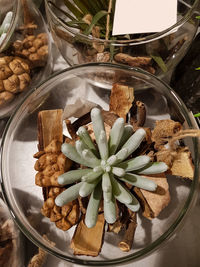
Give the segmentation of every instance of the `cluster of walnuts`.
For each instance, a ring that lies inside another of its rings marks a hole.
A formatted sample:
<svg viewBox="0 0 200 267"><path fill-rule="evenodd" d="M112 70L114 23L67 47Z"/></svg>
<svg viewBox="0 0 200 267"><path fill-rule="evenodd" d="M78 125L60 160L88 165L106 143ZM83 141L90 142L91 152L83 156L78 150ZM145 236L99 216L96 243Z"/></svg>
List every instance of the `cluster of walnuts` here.
<svg viewBox="0 0 200 267"><path fill-rule="evenodd" d="M46 65L48 54L48 38L46 33L41 33L37 35L30 35L26 36L23 40L18 40L13 43L11 55L7 56L1 56L0 59L0 107L4 105L13 100L16 95L26 90L30 84L33 72L35 68L42 67Z"/></svg>

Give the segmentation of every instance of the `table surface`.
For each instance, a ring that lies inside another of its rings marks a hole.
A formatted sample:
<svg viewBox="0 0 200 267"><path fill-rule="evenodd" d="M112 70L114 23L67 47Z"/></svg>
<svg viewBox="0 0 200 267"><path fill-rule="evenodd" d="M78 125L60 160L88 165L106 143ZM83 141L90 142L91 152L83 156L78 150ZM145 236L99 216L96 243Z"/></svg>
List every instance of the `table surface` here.
<svg viewBox="0 0 200 267"><path fill-rule="evenodd" d="M124 264L123 266L128 267L132 266L137 267L170 267L196 267L200 266L200 198L199 195L196 204L190 213L183 227L169 240L163 245L163 247L148 256L147 257L128 264ZM44 267L73 267L80 266L74 264L63 261L48 254L47 260ZM67 67L67 64L54 46L52 53L54 56L54 72L58 71ZM24 237L25 243L24 247L26 248L25 255L26 266L32 255L37 252L37 248L28 240ZM7 121L0 120L0 135L1 135Z"/></svg>

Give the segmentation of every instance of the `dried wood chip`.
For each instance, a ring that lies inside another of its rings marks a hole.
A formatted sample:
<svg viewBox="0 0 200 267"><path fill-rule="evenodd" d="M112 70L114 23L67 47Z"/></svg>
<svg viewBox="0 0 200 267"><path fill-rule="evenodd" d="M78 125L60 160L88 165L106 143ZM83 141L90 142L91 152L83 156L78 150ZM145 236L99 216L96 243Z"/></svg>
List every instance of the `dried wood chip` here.
<svg viewBox="0 0 200 267"><path fill-rule="evenodd" d="M134 238L135 232L137 225L137 214L133 212L130 211L129 222L128 220L127 226L123 240L119 242L119 247L122 251L127 252L131 250Z"/></svg>
<svg viewBox="0 0 200 267"><path fill-rule="evenodd" d="M169 186L167 180L167 179L164 174L157 174L159 175L150 176L146 176L146 178L154 181L158 186L155 192L151 192L143 189L135 188L134 190L138 197L141 202L141 204L143 212L143 216L149 219L152 219L158 216L163 209L169 204L170 200Z"/></svg>
<svg viewBox="0 0 200 267"><path fill-rule="evenodd" d="M114 84L112 88L110 99L110 105L109 107L110 111L115 113L120 117L124 118L125 121L126 119L127 114L132 106L132 104L134 100L134 88L132 87L127 86L119 84Z"/></svg>
<svg viewBox="0 0 200 267"><path fill-rule="evenodd" d="M130 66L139 67L143 66L147 66L151 64L151 59L152 61L151 57L141 57L143 56L134 57L127 54L121 53L119 53L115 55L114 58L117 62L127 64Z"/></svg>
<svg viewBox="0 0 200 267"><path fill-rule="evenodd" d="M89 228L85 225L84 220L85 216L83 215L78 225L77 226L72 239L71 243L71 247L74 251L74 254L77 255L98 256L101 250L103 239L105 223L104 214L102 213L98 215L97 223L96 224L93 228Z"/></svg>
<svg viewBox="0 0 200 267"><path fill-rule="evenodd" d="M172 175L174 175L179 176L184 178L188 178L192 180L194 176L194 166L192 162L192 159L191 154L189 150L185 148L179 148L181 149L177 150L176 156L174 158L171 169L170 170Z"/></svg>
<svg viewBox="0 0 200 267"><path fill-rule="evenodd" d="M38 147L39 151L44 150L45 147L49 145L52 140L55 140L60 142L61 143L63 142L62 123L62 118L63 110L59 109L55 110L48 110L40 111L38 114L38 139L39 143Z"/></svg>

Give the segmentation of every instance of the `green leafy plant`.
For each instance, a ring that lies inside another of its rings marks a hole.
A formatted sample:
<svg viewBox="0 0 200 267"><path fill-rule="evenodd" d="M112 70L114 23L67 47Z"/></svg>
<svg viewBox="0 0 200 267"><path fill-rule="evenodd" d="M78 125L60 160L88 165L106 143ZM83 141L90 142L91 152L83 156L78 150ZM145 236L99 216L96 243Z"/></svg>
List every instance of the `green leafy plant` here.
<svg viewBox="0 0 200 267"><path fill-rule="evenodd" d="M60 185L75 184L71 186L56 197L55 202L57 206L62 206L75 199L79 196L84 197L90 196L85 219L85 222L88 228L93 227L96 223L100 201L103 193L104 205L104 214L105 220L109 223L114 223L116 220L116 200L124 204L131 210L136 212L140 206L138 201L125 185L127 183L140 188L151 191L155 191L157 186L154 182L143 176L144 175L160 173L165 172L168 168L164 162L150 162L150 157L143 155L138 156L134 158L129 157L140 145L146 134L145 130L141 128L134 133L132 127L124 124L124 119L118 118L113 125L109 135L109 141L107 139L103 120L100 109L94 108L91 112L91 118L97 146L93 142L87 130L83 127L79 128L78 133L80 140L76 141L75 146L65 143L62 146L62 152L73 161L88 168L72 170L65 173L58 177L58 182Z"/></svg>

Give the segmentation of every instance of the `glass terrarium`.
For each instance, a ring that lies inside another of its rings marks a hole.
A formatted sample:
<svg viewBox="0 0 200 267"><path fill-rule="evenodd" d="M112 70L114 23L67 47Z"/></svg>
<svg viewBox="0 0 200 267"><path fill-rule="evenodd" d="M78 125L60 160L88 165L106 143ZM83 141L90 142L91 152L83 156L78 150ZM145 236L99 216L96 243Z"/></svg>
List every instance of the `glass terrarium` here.
<svg viewBox="0 0 200 267"><path fill-rule="evenodd" d="M92 107L102 108L105 115L109 113L109 119L105 120L107 131L116 115L111 109L111 98L113 99L112 110L116 109L122 114L126 109L125 117L127 129L132 129L133 123L137 123L134 127L136 134L138 128L153 130L156 123L166 121L165 127L161 127L157 134L163 133L163 129L168 130L173 119L178 127L173 128L172 135L181 129L186 129L188 134L195 125L184 104L168 85L156 77L140 69L108 63L92 63L79 66L71 67L56 74L41 84L26 97L8 123L2 139L1 176L2 189L4 197L14 219L25 235L38 246L55 256L66 261L87 266L105 266L121 264L144 257L158 248L176 232L189 215L198 193L199 169L199 155L198 140L194 138L183 138L179 143L175 142L184 154L184 160L176 161L177 165L172 174L166 172L166 177L154 177L154 183L160 183L156 192L151 192L151 204L148 195L144 195L149 204L143 206L138 192L131 191L139 201L141 205L137 215L137 229L134 219L128 225L118 229L123 221L130 217L118 208L118 221L114 229L111 221L105 224L104 215L104 209L100 208L97 228L86 227L83 220L85 214L84 201L75 199L64 208L60 207L60 199L54 200L58 193L65 192L71 194L68 190L80 184L75 175L71 175L72 183L64 186L56 183L61 179L53 175L61 170L56 163L58 158L63 159L60 149L54 150L55 154L48 154L49 158L45 156L55 145L64 141L64 148L70 141L72 145L79 140L76 135L78 127L87 125L92 135L88 113ZM77 168L75 160L81 157L77 154L73 164L68 174ZM147 137L141 148L151 147ZM170 146L166 141L171 139L162 139L164 147L168 150ZM119 89L120 95L112 95L114 87ZM154 204L161 206L160 214L153 208ZM125 95L128 100L119 105L126 89ZM181 171L183 176L190 176L190 180L179 176ZM121 194L113 190L113 194L117 197ZM144 150L140 149L136 151L141 155ZM44 234L48 237L49 242L43 238ZM138 102L144 105L137 104L137 109L133 104ZM119 176L119 170L115 170L115 174ZM49 143L48 139L57 142ZM46 173L42 173L44 165ZM186 145L190 152L185 151ZM141 110L135 114L135 109ZM46 166L47 161L52 164ZM82 172L87 171L84 166ZM133 241L133 246L128 241ZM165 137L169 137L169 131ZM182 167L178 164L182 161ZM126 250L126 244L130 246ZM73 181L78 182L75 186ZM139 115L133 118L134 114ZM191 173L186 174L190 169ZM144 106L146 111L144 116ZM78 142L76 147L78 152ZM110 173L110 168L106 169Z"/></svg>
<svg viewBox="0 0 200 267"><path fill-rule="evenodd" d="M29 88L35 86L39 80L40 81L49 75L51 71L50 53L51 45L49 39L48 31L45 23L39 11L32 1L26 0L21 0L7 1L1 0L0 3L1 8L0 13L0 82L0 117L6 117L10 115L18 103L26 93Z"/></svg>
<svg viewBox="0 0 200 267"><path fill-rule="evenodd" d="M45 0L48 21L53 38L62 55L70 65L91 62L110 62L119 64L123 64L131 66L140 67L168 81L171 73L174 68L185 54L195 35L199 24L197 17L199 14L199 0L183 0L177 1L178 6L177 23L162 32L145 34L130 34L116 36L112 36L112 28L115 5L115 1L112 1L112 7L110 13L110 32L107 31L107 16L104 12L109 10L109 1L84 1L82 4L72 0L68 1L59 0L55 1Z"/></svg>

